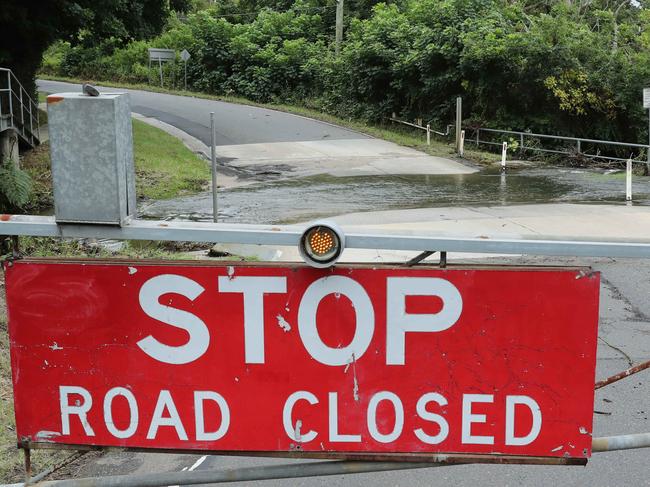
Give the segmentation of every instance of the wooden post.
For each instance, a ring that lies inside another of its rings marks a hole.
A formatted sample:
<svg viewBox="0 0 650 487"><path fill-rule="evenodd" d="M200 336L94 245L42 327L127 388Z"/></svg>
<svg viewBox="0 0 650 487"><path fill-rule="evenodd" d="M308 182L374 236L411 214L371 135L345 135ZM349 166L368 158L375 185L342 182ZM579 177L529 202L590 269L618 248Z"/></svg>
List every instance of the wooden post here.
<svg viewBox="0 0 650 487"><path fill-rule="evenodd" d="M507 146L508 146L507 142L503 142L502 151L501 168L502 172L506 172L506 164Z"/></svg>

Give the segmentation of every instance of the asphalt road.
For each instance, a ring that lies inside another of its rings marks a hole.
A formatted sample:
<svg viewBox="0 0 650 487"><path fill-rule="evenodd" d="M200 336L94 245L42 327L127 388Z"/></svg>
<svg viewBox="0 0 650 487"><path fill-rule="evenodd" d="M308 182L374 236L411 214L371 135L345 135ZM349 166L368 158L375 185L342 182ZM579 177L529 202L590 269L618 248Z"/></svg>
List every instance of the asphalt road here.
<svg viewBox="0 0 650 487"><path fill-rule="evenodd" d="M216 145L232 145L277 142L290 142L328 140L363 139L367 137L359 133L316 120L273 110L204 99L136 90L111 88L98 86L101 92L126 92L130 94L132 111L146 116L155 118L178 128L197 138L206 144L210 145L210 112L215 112L216 138ZM38 90L48 93L69 92L81 92L81 85L47 80L37 80Z"/></svg>

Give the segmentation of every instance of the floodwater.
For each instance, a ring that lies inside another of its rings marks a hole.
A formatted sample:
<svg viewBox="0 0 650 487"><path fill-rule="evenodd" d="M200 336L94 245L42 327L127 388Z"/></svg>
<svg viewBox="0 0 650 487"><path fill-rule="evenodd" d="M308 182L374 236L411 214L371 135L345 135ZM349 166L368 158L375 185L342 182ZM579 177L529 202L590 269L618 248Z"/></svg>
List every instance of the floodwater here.
<svg viewBox="0 0 650 487"><path fill-rule="evenodd" d="M623 172L612 173L596 170L544 166L513 168L503 175L498 169L489 169L470 175L438 176L367 176L341 178L323 175L313 177L266 182L233 189L220 189L218 195L219 222L246 223L291 223L354 212L450 206L487 206L535 203L625 203L625 176ZM140 205L140 213L143 218L196 220L212 220L212 200L210 192L168 200L147 201ZM650 205L650 177L633 177L633 204Z"/></svg>

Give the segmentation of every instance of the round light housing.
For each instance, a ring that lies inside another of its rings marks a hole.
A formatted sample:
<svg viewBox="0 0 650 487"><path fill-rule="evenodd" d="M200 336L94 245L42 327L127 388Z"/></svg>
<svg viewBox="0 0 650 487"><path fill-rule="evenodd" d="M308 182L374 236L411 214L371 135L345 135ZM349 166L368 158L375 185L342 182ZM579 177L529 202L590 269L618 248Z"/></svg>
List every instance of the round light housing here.
<svg viewBox="0 0 650 487"><path fill-rule="evenodd" d="M332 222L326 221L320 221L310 224L302 234L299 245L299 251L301 256L306 263L313 267L320 268L324 268L332 266L338 259L343 251L345 242L345 238L343 233L337 225Z"/></svg>

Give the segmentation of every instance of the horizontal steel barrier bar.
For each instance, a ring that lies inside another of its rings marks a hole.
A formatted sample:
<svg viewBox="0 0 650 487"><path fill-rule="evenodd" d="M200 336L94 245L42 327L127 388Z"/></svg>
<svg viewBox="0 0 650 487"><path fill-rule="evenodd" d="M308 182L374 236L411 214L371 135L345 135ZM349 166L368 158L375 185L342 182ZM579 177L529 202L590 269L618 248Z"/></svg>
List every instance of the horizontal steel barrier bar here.
<svg viewBox="0 0 650 487"><path fill-rule="evenodd" d="M380 461L332 461L303 463L216 470L169 472L146 474L137 474L48 481L39 483L38 486L49 487L156 487L172 485L189 485L296 478L390 471L427 468L477 463L471 459L448 462L448 455L437 455L433 454L428 462L404 461L400 462ZM593 453L650 447L650 433L635 434L593 438L592 449ZM507 457L500 460L498 456L482 455L487 460L495 460L488 463L536 464L555 464L570 463L571 459L530 457ZM2 487L25 487L26 483L14 483Z"/></svg>
<svg viewBox="0 0 650 487"><path fill-rule="evenodd" d="M594 438L592 442L592 452L601 452L621 450L644 448L650 447L650 433L640 433L638 434L633 434L612 436L608 437Z"/></svg>
<svg viewBox="0 0 650 487"><path fill-rule="evenodd" d="M38 486L57 487L159 487L171 485L190 485L264 480L297 478L378 472L438 467L444 464L421 462L372 462L326 461L324 462L302 463L218 470L198 470L194 471L123 475L40 482ZM23 483L6 485L5 487L24 487Z"/></svg>
<svg viewBox="0 0 650 487"><path fill-rule="evenodd" d="M87 224L57 224L52 216L14 215L0 215L0 235L72 238L103 238L123 240L147 240L253 244L283 246L297 246L303 230L302 226L281 226L230 224L203 222L134 220L122 226ZM455 252L541 255L558 256L650 258L650 239L633 242L625 240L565 240L540 237L536 239L501 239L468 237L462 238L389 234L363 234L346 232L346 247L366 249Z"/></svg>

